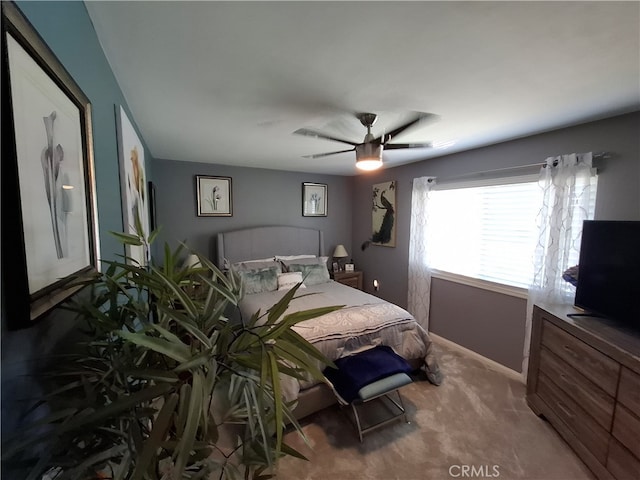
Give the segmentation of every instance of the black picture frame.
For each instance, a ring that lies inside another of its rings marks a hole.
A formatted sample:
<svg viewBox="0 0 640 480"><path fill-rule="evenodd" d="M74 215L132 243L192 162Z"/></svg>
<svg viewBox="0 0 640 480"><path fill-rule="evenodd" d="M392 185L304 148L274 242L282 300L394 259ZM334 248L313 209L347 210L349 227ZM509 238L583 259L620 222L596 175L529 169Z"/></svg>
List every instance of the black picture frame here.
<svg viewBox="0 0 640 480"><path fill-rule="evenodd" d="M233 216L233 208L232 177L201 175L196 175L197 207L197 216L202 217L229 217Z"/></svg>
<svg viewBox="0 0 640 480"><path fill-rule="evenodd" d="M328 188L327 184L304 182L302 185L302 216L307 217L327 217L328 201Z"/></svg>
<svg viewBox="0 0 640 480"><path fill-rule="evenodd" d="M11 329L27 327L79 290L81 281L95 274L98 269L99 243L92 138L91 105L89 100L43 40L13 2L2 2L2 235L2 273L5 292L11 290L11 298L4 303L7 325Z"/></svg>
<svg viewBox="0 0 640 480"><path fill-rule="evenodd" d="M149 219L150 233L157 229L157 225L156 197L156 192L154 183L152 181L148 181L148 187L149 209Z"/></svg>

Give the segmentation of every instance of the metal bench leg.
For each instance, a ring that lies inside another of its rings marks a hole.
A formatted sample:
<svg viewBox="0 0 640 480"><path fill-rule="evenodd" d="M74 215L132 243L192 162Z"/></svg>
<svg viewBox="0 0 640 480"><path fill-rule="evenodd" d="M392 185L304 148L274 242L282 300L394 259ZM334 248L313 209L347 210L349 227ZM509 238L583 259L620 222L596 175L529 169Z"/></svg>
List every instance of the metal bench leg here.
<svg viewBox="0 0 640 480"><path fill-rule="evenodd" d="M359 436L359 439L362 444L363 441L363 437L362 430L358 413L355 405L352 401L351 405L354 415L358 432Z"/></svg>

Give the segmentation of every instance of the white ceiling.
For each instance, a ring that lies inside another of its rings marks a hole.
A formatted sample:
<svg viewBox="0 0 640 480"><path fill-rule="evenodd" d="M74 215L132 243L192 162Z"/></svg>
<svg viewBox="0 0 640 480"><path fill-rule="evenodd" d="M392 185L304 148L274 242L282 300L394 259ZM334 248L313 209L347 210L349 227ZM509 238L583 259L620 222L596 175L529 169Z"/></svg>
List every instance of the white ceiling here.
<svg viewBox="0 0 640 480"><path fill-rule="evenodd" d="M354 152L312 160L301 155L345 149L345 144L291 134L303 126L360 142L366 132L352 113L366 111L380 114L372 133L379 134L404 122L412 110L435 113L439 120L419 125L396 138L398 142L456 142L452 148L385 151L386 165L398 165L640 109L640 3L576 2L86 2L100 42L137 124L154 158L346 175L356 174Z"/></svg>

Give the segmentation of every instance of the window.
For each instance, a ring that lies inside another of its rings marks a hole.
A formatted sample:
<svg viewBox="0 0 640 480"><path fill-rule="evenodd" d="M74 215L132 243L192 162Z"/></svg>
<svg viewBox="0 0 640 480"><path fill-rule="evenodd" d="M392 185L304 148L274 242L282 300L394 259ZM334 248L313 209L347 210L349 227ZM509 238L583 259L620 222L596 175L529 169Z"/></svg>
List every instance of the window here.
<svg viewBox="0 0 640 480"><path fill-rule="evenodd" d="M528 288L533 278L533 255L539 233L536 220L542 204L543 193L538 184L538 175L523 176L435 186L430 195L427 207L427 263L434 269L521 288ZM588 218L593 218L595 197ZM568 266L578 264L578 258L569 260L575 262ZM576 232L581 230L581 225L577 226Z"/></svg>

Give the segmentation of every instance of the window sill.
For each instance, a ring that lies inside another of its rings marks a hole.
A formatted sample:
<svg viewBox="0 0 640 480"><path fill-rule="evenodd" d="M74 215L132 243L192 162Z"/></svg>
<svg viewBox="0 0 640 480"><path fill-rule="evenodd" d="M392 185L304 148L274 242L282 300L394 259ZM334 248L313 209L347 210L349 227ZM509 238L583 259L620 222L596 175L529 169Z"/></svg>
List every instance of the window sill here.
<svg viewBox="0 0 640 480"><path fill-rule="evenodd" d="M493 282L439 270L432 269L431 272L432 277L456 283L499 293L519 298L526 299L528 298L528 289Z"/></svg>

